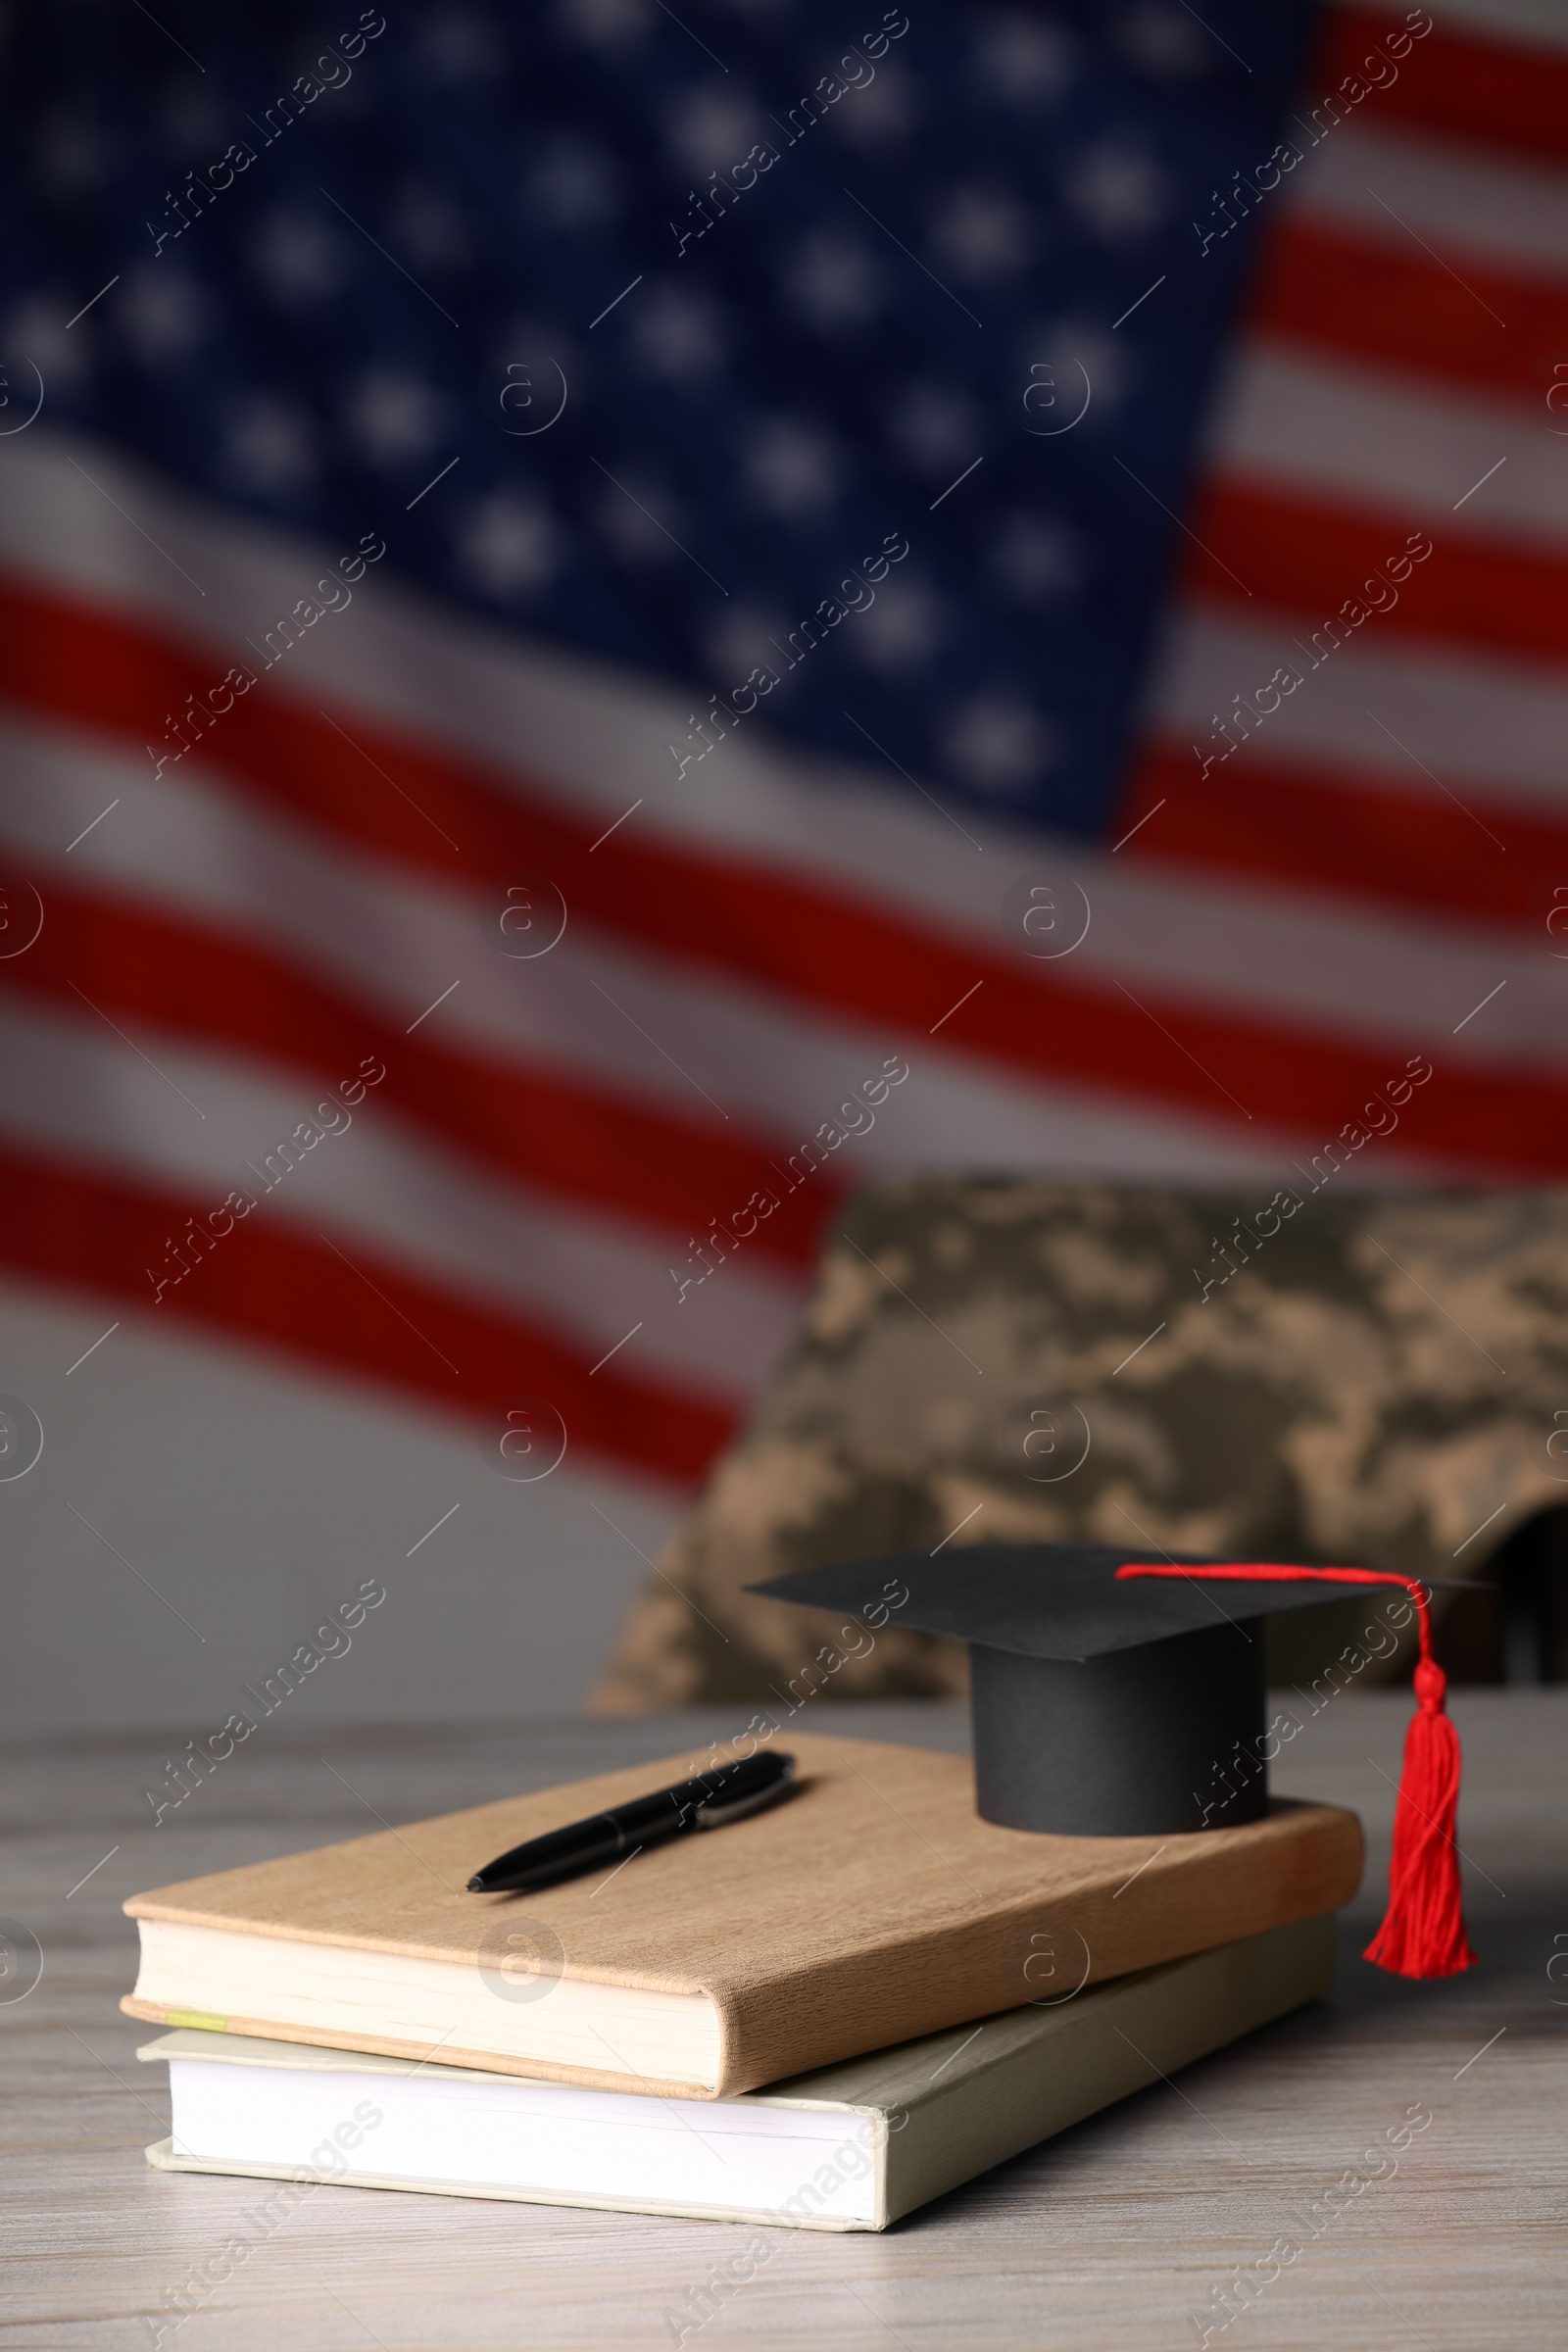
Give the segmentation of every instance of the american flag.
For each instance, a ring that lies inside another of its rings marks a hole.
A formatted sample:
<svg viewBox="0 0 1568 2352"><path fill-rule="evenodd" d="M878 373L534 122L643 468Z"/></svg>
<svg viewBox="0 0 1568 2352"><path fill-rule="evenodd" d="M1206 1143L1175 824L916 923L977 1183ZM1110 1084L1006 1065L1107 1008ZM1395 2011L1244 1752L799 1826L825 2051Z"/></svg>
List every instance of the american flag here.
<svg viewBox="0 0 1568 2352"><path fill-rule="evenodd" d="M14 1302L54 1301L111 1356L153 1341L476 1433L505 1469L667 1503L700 1478L786 1346L824 1223L853 1185L909 1166L1284 1181L1339 1138L1353 1182L1556 1180L1568 1165L1564 560L1568 520L1568 24L1524 2L1394 11L1175 0L830 9L774 0L560 0L550 8L78 5L20 16L6 77L0 578L4 757L0 1246ZM1433 1065L1392 1133L1366 1142L1360 1107L1413 1058Z"/></svg>

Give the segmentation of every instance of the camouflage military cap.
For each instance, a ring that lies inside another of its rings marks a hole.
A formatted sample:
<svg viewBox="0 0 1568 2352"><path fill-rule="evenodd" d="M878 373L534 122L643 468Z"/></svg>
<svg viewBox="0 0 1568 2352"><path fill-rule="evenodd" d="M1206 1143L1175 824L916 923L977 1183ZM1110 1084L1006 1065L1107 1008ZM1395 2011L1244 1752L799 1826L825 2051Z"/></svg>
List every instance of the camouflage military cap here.
<svg viewBox="0 0 1568 2352"><path fill-rule="evenodd" d="M955 1645L898 1629L897 1594L868 1593L869 1627L833 1625L743 1589L793 1570L895 1550L1036 1536L1241 1556L1316 1559L1431 1576L1475 1574L1500 1538L1540 1508L1568 1502L1568 1192L1326 1196L1305 1178L1296 1190L1217 1194L1078 1182L905 1179L860 1194L822 1255L798 1344L663 1551L658 1580L635 1602L594 1704L610 1713L797 1692L803 1672L836 1695L940 1694L963 1688L963 1653ZM1276 1680L1312 1668L1288 1639L1269 1652Z"/></svg>

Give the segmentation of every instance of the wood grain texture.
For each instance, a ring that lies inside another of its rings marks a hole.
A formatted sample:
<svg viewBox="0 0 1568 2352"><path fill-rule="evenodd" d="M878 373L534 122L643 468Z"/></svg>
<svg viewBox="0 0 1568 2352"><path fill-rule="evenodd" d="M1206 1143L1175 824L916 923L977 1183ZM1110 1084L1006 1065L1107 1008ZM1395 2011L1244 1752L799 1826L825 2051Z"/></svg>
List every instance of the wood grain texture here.
<svg viewBox="0 0 1568 2352"><path fill-rule="evenodd" d="M1169 1838L1071 1838L1025 1834L978 1818L967 1760L918 1747L792 1733L801 1780L792 1799L715 1836L679 1839L606 1877L602 1872L522 1898L466 1894L466 1879L498 1851L687 1777L690 1750L593 1779L133 1895L131 1916L477 1966L497 1918L525 1915L560 1938L567 1977L710 1998L720 2014L720 2097L1009 2008L1028 1998L1036 1932L1082 1938L1090 1983L1338 1908L1357 1891L1363 1859L1359 1824L1343 1808L1299 1805L1247 1826ZM424 2044L344 2034L344 2045L425 2059L445 2047L453 2061L624 2091L626 2072L520 2059L438 2032ZM230 2018L234 2032L324 2039L274 2025L215 1986L196 2006ZM126 2012L162 2024L171 2013L139 1997ZM701 2096L688 2082L650 2085L667 2096Z"/></svg>
<svg viewBox="0 0 1568 2352"><path fill-rule="evenodd" d="M236 1759L154 1832L141 1796L170 1743L120 1739L11 1750L0 1787L10 1830L5 1909L41 1941L44 1976L26 1996L0 2002L7 2092L0 2345L35 2352L114 2352L154 2341L145 2320L188 2288L178 2352L330 2352L379 2343L388 2352L666 2348L742 2243L765 2249L685 2343L719 2352L884 2352L901 2341L920 2352L1164 2352L1195 2343L1213 2289L1296 2228L1303 2253L1214 2344L1224 2350L1555 2352L1568 2337L1563 2224L1568 2179L1568 1692L1456 1692L1467 1769L1459 1826L1477 1971L1435 1986L1387 1979L1355 1958L1378 1917L1407 1698L1352 1691L1322 1710L1274 1769L1277 1787L1359 1809L1372 1838L1366 1887L1349 1913L1334 1995L957 2190L881 2238L848 2238L319 2187L272 2230L255 2218L258 2183L154 2174L141 2150L169 2131L167 2097L131 2053L146 2032L116 2007L135 1972L134 1929L119 1908L130 1890L533 1787L650 1760L739 1728L718 1714L651 1721L281 1736ZM1381 2178L1313 2237L1302 2218L1415 2103L1434 2120ZM965 1739L961 1712L892 1704L835 1710L844 1732L956 1748Z"/></svg>

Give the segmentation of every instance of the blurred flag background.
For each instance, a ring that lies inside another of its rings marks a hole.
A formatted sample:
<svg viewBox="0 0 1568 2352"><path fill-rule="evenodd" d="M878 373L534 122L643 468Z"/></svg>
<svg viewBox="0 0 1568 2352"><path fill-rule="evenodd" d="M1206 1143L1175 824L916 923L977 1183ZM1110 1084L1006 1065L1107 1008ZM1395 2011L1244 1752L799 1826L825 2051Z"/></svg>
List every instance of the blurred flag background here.
<svg viewBox="0 0 1568 2352"><path fill-rule="evenodd" d="M1341 1141L1339 1182L1556 1181L1568 1165L1568 17L1544 0L1396 10L1164 0L847 9L749 0L557 0L548 8L67 5L14 19L3 87L7 235L0 299L0 1382L12 1718L159 1724L307 1633L312 1611L375 1575L392 1600L309 1701L321 1717L575 1705L659 1538L786 1347L822 1229L855 1184L905 1166L1291 1181ZM1366 1140L1360 1105L1412 1061L1432 1070L1390 1133Z"/></svg>

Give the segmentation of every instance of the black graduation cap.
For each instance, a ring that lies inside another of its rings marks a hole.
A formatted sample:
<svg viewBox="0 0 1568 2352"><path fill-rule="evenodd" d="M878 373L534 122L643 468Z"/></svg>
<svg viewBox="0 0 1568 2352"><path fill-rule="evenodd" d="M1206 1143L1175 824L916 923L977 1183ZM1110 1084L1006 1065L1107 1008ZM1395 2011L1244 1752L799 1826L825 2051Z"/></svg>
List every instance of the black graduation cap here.
<svg viewBox="0 0 1568 2352"><path fill-rule="evenodd" d="M1137 1835L1238 1826L1267 1812L1264 1618L1279 1611L1377 1594L1383 1580L1285 1582L1325 1572L1274 1567L1272 1581L1236 1579L1248 1563L1087 1544L1019 1543L971 1545L947 1555L909 1552L802 1571L750 1586L749 1591L798 1604L846 1612L968 1643L977 1810L990 1821L1021 1830L1075 1835ZM1169 1569L1228 1568L1232 1581L1200 1583ZM1126 1564L1145 1564L1167 1573L1118 1580Z"/></svg>

